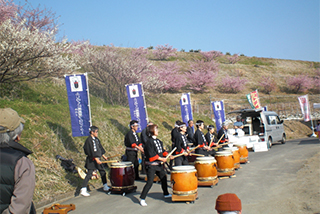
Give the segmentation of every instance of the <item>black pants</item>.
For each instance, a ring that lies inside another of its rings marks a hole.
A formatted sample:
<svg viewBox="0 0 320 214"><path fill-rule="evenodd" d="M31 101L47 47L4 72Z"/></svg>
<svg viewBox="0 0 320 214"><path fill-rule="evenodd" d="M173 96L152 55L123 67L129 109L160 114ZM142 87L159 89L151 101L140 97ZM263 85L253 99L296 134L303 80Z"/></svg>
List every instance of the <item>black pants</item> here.
<svg viewBox="0 0 320 214"><path fill-rule="evenodd" d="M188 165L189 165L189 163L187 157L183 155L183 156L178 157L174 159L175 161L175 166Z"/></svg>
<svg viewBox="0 0 320 214"><path fill-rule="evenodd" d="M82 185L82 187L87 187L88 183L92 176L94 169L88 169L88 171ZM101 167L98 168L101 178L103 184L106 184L107 183L106 174L106 173L102 166L98 165Z"/></svg>
<svg viewBox="0 0 320 214"><path fill-rule="evenodd" d="M134 167L135 177L135 179L139 178L139 164L138 160L137 151L130 150L126 150L126 152L127 160L133 163Z"/></svg>
<svg viewBox="0 0 320 214"><path fill-rule="evenodd" d="M141 174L145 174L146 172L146 168L145 164L146 156L143 154L141 154L142 160L141 165L142 171L141 169Z"/></svg>
<svg viewBox="0 0 320 214"><path fill-rule="evenodd" d="M151 165L147 165L146 168L147 182L142 191L140 197L141 199L145 199L147 195L147 194L151 188L152 187L155 174L159 177L161 181L161 185L163 192L164 195L169 195L168 189L167 182L166 172L164 170L163 165L155 166Z"/></svg>

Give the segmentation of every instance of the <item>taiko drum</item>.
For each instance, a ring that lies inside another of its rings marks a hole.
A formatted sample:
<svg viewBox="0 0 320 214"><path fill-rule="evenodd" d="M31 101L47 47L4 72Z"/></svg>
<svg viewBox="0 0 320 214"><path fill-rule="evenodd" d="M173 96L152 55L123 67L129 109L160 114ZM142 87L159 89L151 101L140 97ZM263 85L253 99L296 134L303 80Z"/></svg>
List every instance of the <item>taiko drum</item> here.
<svg viewBox="0 0 320 214"><path fill-rule="evenodd" d="M233 153L230 151L224 150L226 151L220 151L216 152L215 157L215 158L217 162L217 171L222 173L234 171L234 164Z"/></svg>
<svg viewBox="0 0 320 214"><path fill-rule="evenodd" d="M235 169L239 169L240 167L240 155L239 148L237 147L225 147L224 150L229 151L231 151L233 155L234 163L234 167Z"/></svg>
<svg viewBox="0 0 320 214"><path fill-rule="evenodd" d="M197 193L198 182L197 177L197 171L194 166L189 165L185 165L183 166L174 166L172 171L171 172L171 181L173 192L173 194L178 195L191 195Z"/></svg>
<svg viewBox="0 0 320 214"><path fill-rule="evenodd" d="M246 163L248 160L248 150L246 144L234 144L235 146L239 148L240 158L240 163Z"/></svg>
<svg viewBox="0 0 320 214"><path fill-rule="evenodd" d="M217 167L217 162L215 158L213 157L197 157L194 163L196 170L197 170L198 178L199 181L211 181L217 179L217 170L216 165Z"/></svg>
<svg viewBox="0 0 320 214"><path fill-rule="evenodd" d="M127 161L128 162L124 162L112 163L110 167L110 172L109 176L112 188L120 188L118 189L124 188L128 188L133 186L134 184L135 174L134 170L133 165L131 162Z"/></svg>

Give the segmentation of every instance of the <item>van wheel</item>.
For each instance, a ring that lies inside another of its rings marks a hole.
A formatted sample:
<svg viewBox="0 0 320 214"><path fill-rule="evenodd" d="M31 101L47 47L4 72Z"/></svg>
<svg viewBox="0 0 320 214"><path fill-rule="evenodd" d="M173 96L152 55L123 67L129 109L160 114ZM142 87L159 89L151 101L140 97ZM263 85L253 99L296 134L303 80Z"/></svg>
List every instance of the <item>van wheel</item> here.
<svg viewBox="0 0 320 214"><path fill-rule="evenodd" d="M272 145L272 141L271 137L269 137L267 143L268 150L269 149L271 149Z"/></svg>
<svg viewBox="0 0 320 214"><path fill-rule="evenodd" d="M286 143L286 137L284 133L282 137L281 143L284 144Z"/></svg>

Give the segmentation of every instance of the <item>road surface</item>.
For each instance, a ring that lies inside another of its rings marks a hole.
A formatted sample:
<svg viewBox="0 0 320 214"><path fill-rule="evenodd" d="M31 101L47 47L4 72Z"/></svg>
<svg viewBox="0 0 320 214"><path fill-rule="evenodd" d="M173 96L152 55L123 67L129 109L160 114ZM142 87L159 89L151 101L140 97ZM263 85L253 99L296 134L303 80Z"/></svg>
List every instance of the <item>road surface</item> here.
<svg viewBox="0 0 320 214"><path fill-rule="evenodd" d="M211 213L216 213L215 208L215 200L218 195L225 193L236 193L241 200L244 214L270 213L301 213L290 209L287 204L279 205L278 201L285 200L291 196L296 185L297 172L302 168L308 159L316 154L320 151L320 144L318 139L314 138L301 139L289 141L285 144L274 144L272 148L267 152L249 152L249 159L250 163L242 164L240 169L236 171L236 177L227 179L219 180L218 185L213 187L198 187L198 198L195 203L177 202L172 202L171 199L164 199L161 189L160 184L154 183L146 199L148 206L144 207L139 205L139 197L145 182L143 181L136 181L137 191L133 193L129 193L124 196L117 194L107 194L100 189L96 191L92 191L90 197L77 196L67 200L59 202L61 204L75 204L76 210L68 212L71 214L98 214L102 213L115 214L128 213L132 214L151 213L155 214L172 213L188 213L192 214ZM168 175L168 183L170 179L170 175ZM313 178L319 181L319 178ZM169 192L172 192L170 187Z"/></svg>

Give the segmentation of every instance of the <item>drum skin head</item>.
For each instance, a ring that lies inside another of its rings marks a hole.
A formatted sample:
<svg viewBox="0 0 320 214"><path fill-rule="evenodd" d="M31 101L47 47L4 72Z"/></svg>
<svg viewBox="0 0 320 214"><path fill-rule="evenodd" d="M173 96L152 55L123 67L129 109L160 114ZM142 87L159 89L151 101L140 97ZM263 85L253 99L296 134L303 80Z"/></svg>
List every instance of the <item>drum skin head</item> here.
<svg viewBox="0 0 320 214"><path fill-rule="evenodd" d="M215 162L216 161L214 157L198 157L197 156L196 161L202 161Z"/></svg>
<svg viewBox="0 0 320 214"><path fill-rule="evenodd" d="M184 165L180 166L176 166L172 167L174 171L190 171L195 170L195 167L191 165Z"/></svg>
<svg viewBox="0 0 320 214"><path fill-rule="evenodd" d="M219 155L221 156L232 155L232 152L230 151L225 150L227 151L220 151L216 152L216 156L220 156Z"/></svg>
<svg viewBox="0 0 320 214"><path fill-rule="evenodd" d="M236 151L240 149L237 147L226 147L222 149L229 151L227 150Z"/></svg>

